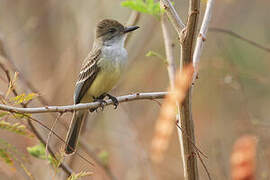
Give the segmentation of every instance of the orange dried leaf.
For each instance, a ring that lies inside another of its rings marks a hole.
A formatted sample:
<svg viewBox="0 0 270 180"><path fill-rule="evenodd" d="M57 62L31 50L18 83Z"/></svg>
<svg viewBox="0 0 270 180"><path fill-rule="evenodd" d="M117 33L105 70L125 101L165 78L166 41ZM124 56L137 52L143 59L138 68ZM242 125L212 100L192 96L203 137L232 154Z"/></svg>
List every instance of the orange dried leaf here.
<svg viewBox="0 0 270 180"><path fill-rule="evenodd" d="M189 88L191 84L193 72L193 68L192 65L189 65L185 68L184 68L183 72L179 72L176 74L175 83L175 87L172 91L170 88L169 92L170 92L166 97L163 103L158 120L157 119L154 135L152 142L151 151L151 157L153 161L158 163L162 161L163 159L163 154L166 150L168 148L169 140L170 142L172 132L176 122L174 121L176 116L176 106L177 102L180 105L183 101L185 97L186 93Z"/></svg>
<svg viewBox="0 0 270 180"><path fill-rule="evenodd" d="M257 142L256 137L247 135L238 139L235 144L233 150L231 157L231 168L232 180L255 180L255 176L256 152L256 146Z"/></svg>

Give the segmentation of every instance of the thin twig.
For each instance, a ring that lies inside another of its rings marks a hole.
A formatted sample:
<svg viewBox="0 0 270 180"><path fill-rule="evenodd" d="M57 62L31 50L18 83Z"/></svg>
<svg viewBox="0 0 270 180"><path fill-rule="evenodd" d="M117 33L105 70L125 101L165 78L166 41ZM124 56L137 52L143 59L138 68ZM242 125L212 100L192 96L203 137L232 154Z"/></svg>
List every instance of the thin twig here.
<svg viewBox="0 0 270 180"><path fill-rule="evenodd" d="M173 49L174 45L172 40L170 36L169 30L167 26L168 26L167 20L165 16L163 14L161 17L161 24L163 35L165 49L167 64L167 69L169 77L170 85L173 89L174 87L175 75L175 71L176 67L175 66L175 62L173 54Z"/></svg>
<svg viewBox="0 0 270 180"><path fill-rule="evenodd" d="M210 24L211 17L212 15L212 11L214 4L214 0L208 0L207 3L205 12L202 23L199 34L197 38L196 44L193 55L193 64L194 68L193 83L195 82L198 72L198 66L202 52L204 43L206 40L206 36L209 24Z"/></svg>
<svg viewBox="0 0 270 180"><path fill-rule="evenodd" d="M183 22L179 16L175 9L170 1L171 0L160 0L160 4L163 8L165 11L167 15L171 21L174 27L180 36L181 32L181 31L184 27L185 29L185 26Z"/></svg>
<svg viewBox="0 0 270 180"><path fill-rule="evenodd" d="M206 165L198 152L196 152L196 154L198 157L200 161L203 166L204 170L205 170L209 180L211 180L212 179L209 171L208 170L207 166Z"/></svg>
<svg viewBox="0 0 270 180"><path fill-rule="evenodd" d="M206 165L205 164L203 160L200 155L200 154L204 156L204 157L208 159L208 157L196 146L194 142L191 141L190 136L189 138L187 135L184 130L180 127L178 123L176 123L177 127L182 131L184 135L186 135L189 139L196 151L196 155L197 155L205 170L207 174L209 180L211 180L211 177Z"/></svg>
<svg viewBox="0 0 270 180"><path fill-rule="evenodd" d="M200 150L196 145L193 141L192 143L192 140L186 133L183 128L180 127L178 123L176 123L176 125L183 133L189 140L190 142L196 150L197 152L201 154L206 158L208 159L207 155Z"/></svg>
<svg viewBox="0 0 270 180"><path fill-rule="evenodd" d="M46 148L45 147L46 151L46 156L48 157L47 153L48 151L49 141L52 134L52 132L57 122L61 117L61 116L64 114L60 113L59 114L55 120L53 124L47 137Z"/></svg>
<svg viewBox="0 0 270 180"><path fill-rule="evenodd" d="M43 113L56 112L63 113L68 112L72 112L75 110L82 110L95 108L101 106L101 102L94 102L90 103L83 103L74 105L60 106L48 106L44 107L28 108L20 108L6 105L0 104L0 110L11 112L20 113L32 113L30 114L39 113ZM152 92L150 93L136 93L128 95L122 96L117 97L117 99L120 103L138 100L156 99L160 99L164 98L167 93L168 92ZM106 105L105 106L109 105L113 105L113 104L112 100L104 100L106 101Z"/></svg>
<svg viewBox="0 0 270 180"><path fill-rule="evenodd" d="M173 54L173 47L172 42L167 25L166 24L166 20L164 16L162 16L161 19L161 23L163 35L165 47L166 57L168 64L167 68L170 82L170 85L174 90L175 86L174 84L175 80L175 68L176 70ZM180 129L176 129L178 130L178 135L181 152L182 160L186 159L184 157L184 154L182 148L183 147L182 134ZM179 102L176 102L177 113L176 117L180 117L180 107ZM183 160L183 164L184 164L184 162Z"/></svg>
<svg viewBox="0 0 270 180"><path fill-rule="evenodd" d="M210 27L209 30L211 32L224 33L237 38L245 42L246 42L251 45L263 50L267 52L270 52L270 48L264 46L260 44L245 37L237 33L230 30L225 29L221 28L214 27Z"/></svg>

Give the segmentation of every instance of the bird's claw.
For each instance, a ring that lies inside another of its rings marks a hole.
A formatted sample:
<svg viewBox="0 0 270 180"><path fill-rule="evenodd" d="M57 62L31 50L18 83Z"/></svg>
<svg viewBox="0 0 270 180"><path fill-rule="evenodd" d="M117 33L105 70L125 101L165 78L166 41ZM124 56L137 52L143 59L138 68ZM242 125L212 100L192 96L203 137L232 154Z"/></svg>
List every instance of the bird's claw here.
<svg viewBox="0 0 270 180"><path fill-rule="evenodd" d="M119 104L119 103L116 97L113 96L109 94L106 94L107 97L112 100L114 107L114 109L118 109L117 108Z"/></svg>
<svg viewBox="0 0 270 180"><path fill-rule="evenodd" d="M99 102L100 104L100 106L95 108L90 109L90 112L92 112L96 111L96 113L99 107L100 107L102 111L104 110L104 106L107 105L107 102L104 100L100 98L94 98L94 102Z"/></svg>
<svg viewBox="0 0 270 180"><path fill-rule="evenodd" d="M119 104L119 103L116 97L113 96L109 94L105 94L101 95L101 96L97 98L93 97L94 101L95 102L99 102L100 104L100 105L99 107L90 109L89 111L92 112L96 111L97 113L97 109L100 107L101 107L102 112L104 110L104 106L108 104L107 103L105 100L102 99L107 96L108 98L112 100L114 107L114 109L118 109L117 108Z"/></svg>

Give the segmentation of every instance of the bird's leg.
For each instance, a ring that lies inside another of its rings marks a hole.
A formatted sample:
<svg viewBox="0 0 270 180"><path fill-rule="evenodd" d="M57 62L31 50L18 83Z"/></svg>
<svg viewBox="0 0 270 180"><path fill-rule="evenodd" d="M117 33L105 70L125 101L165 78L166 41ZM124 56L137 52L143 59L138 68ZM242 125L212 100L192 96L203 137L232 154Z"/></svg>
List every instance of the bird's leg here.
<svg viewBox="0 0 270 180"><path fill-rule="evenodd" d="M113 96L107 93L104 94L106 98L106 96L110 99L111 99L114 105L114 109L116 109L119 104L119 103L116 97Z"/></svg>
<svg viewBox="0 0 270 180"><path fill-rule="evenodd" d="M104 94L98 97L93 97L94 102L99 102L100 104L100 106L103 112L104 107L107 103L104 99L106 95ZM94 108L93 108L88 111L92 112L97 111L98 107Z"/></svg>

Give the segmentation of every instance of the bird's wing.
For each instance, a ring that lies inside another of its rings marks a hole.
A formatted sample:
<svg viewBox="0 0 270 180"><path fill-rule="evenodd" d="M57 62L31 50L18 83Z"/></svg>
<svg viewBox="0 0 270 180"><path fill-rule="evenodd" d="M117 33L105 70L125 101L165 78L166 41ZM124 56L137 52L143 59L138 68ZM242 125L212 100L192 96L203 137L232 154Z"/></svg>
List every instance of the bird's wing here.
<svg viewBox="0 0 270 180"><path fill-rule="evenodd" d="M101 53L101 49L96 49L94 48L85 59L80 72L79 75L78 81L76 83L74 95L74 103L76 104L80 103L81 100L88 90L92 83L95 79L100 69L99 68L97 65L98 60L99 61Z"/></svg>

